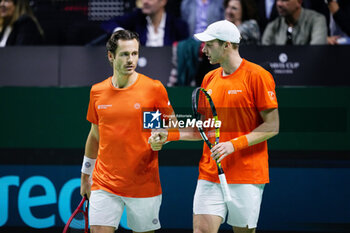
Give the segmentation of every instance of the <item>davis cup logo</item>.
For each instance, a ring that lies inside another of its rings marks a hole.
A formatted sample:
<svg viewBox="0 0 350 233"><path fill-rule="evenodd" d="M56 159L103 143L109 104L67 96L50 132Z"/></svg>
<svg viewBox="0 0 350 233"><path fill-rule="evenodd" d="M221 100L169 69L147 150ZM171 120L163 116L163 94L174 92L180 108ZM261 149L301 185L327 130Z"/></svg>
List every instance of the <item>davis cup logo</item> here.
<svg viewBox="0 0 350 233"><path fill-rule="evenodd" d="M147 112L143 112L143 128L146 129L156 129L161 128L161 114L158 109L157 111Z"/></svg>
<svg viewBox="0 0 350 233"><path fill-rule="evenodd" d="M279 56L279 58L280 62L285 63L288 61L288 57L287 54L283 53L282 52Z"/></svg>
<svg viewBox="0 0 350 233"><path fill-rule="evenodd" d="M285 53L281 53L278 57L278 61L276 62L269 62L269 65L271 69L272 69L274 74L292 74L300 67L300 63L297 61L289 61L289 58L287 54Z"/></svg>

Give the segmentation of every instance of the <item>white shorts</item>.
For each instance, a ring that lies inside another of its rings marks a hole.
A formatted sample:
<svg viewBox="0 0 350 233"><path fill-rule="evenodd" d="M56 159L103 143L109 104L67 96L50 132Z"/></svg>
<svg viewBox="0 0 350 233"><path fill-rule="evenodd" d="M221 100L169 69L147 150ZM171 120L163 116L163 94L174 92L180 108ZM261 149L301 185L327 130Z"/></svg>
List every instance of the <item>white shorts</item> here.
<svg viewBox="0 0 350 233"><path fill-rule="evenodd" d="M258 220L264 187L264 184L228 184L232 201L228 205L224 202L220 184L211 182L204 180L198 180L194 198L193 209L193 214L206 214L220 216L223 220L224 223L228 211L227 222L230 226L241 227L256 228Z"/></svg>
<svg viewBox="0 0 350 233"><path fill-rule="evenodd" d="M102 190L96 190L91 192L89 210L89 221L90 225L107 226L118 228L125 205L127 216L127 226L136 232L145 232L160 229L159 213L162 197L162 195L148 198L131 198L119 196Z"/></svg>

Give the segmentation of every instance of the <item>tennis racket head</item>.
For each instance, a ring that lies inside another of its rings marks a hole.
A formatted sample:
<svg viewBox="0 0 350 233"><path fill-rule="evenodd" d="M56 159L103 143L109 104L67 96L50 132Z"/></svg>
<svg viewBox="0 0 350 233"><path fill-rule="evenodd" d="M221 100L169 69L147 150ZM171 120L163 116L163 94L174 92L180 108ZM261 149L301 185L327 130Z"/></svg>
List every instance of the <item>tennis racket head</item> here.
<svg viewBox="0 0 350 233"><path fill-rule="evenodd" d="M86 195L82 198L82 199L77 207L74 211L71 216L67 222L63 231L63 233L87 233L89 232L88 213L88 209L89 201Z"/></svg>
<svg viewBox="0 0 350 233"><path fill-rule="evenodd" d="M202 87L197 87L199 88L194 89L192 93L192 109L194 118L198 121L202 121L204 124L196 124L197 128L199 131L203 139L210 149L219 142L220 130L217 124L215 124L218 120L218 118L215 106L208 92Z"/></svg>

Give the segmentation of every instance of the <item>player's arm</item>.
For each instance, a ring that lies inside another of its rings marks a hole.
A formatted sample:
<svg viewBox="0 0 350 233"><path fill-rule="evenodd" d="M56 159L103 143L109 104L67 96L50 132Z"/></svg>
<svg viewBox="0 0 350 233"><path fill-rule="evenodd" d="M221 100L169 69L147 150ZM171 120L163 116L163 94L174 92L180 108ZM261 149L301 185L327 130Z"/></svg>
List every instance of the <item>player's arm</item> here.
<svg viewBox="0 0 350 233"><path fill-rule="evenodd" d="M161 150L162 146L166 143L170 141L175 141L179 140L188 141L197 141L202 140L201 136L196 128L189 127L187 128L176 128L162 129L158 129L152 130L152 133L149 139L149 142L151 146L152 150L157 151ZM173 122L177 122L177 117L176 119L175 114L173 111L173 113L169 119Z"/></svg>
<svg viewBox="0 0 350 233"><path fill-rule="evenodd" d="M180 134L180 136L179 140L188 141L198 141L203 140L197 128L190 127L188 128L183 128L179 130Z"/></svg>
<svg viewBox="0 0 350 233"><path fill-rule="evenodd" d="M251 146L267 140L275 136L279 133L279 115L277 107L276 109L270 109L259 112L263 120L263 123L256 128L250 133L246 135L249 147L250 146Z"/></svg>
<svg viewBox="0 0 350 233"><path fill-rule="evenodd" d="M264 122L261 124L251 132L247 134L226 142L220 143L212 148L212 157L219 162L227 156L235 151L260 143L267 140L271 138L279 133L279 115L277 107L276 109L270 109L259 112Z"/></svg>
<svg viewBox="0 0 350 233"><path fill-rule="evenodd" d="M152 135L150 138L150 143L154 141L155 142L166 143L164 142L171 141L176 141L180 140L187 141L197 141L202 140L200 134L196 128L189 127L187 128L181 128L161 129L156 129L152 131Z"/></svg>
<svg viewBox="0 0 350 233"><path fill-rule="evenodd" d="M83 159L81 178L81 188L80 192L83 197L86 194L90 197L91 188L90 177L94 168L95 162L97 157L99 145L99 136L98 125L92 123L91 128L86 141L85 150L84 161Z"/></svg>
<svg viewBox="0 0 350 233"><path fill-rule="evenodd" d="M202 140L202 139L199 132L198 132L197 128L192 127L189 127L185 128L171 128L163 130L158 131L161 132L158 136L160 137L160 140L164 142L171 141L183 140L184 141L195 141ZM174 122L177 121L177 118L175 117L170 119ZM173 112L173 116L175 116L175 112L174 114Z"/></svg>

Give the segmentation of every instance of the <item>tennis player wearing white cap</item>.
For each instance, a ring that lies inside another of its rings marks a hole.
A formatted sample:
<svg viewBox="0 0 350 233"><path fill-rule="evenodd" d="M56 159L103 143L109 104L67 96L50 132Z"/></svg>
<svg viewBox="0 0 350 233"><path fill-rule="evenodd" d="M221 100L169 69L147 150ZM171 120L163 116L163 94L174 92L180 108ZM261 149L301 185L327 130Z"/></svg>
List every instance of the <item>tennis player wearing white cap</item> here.
<svg viewBox="0 0 350 233"><path fill-rule="evenodd" d="M217 233L220 226L227 216L227 223L232 226L235 233L255 232L258 220L264 185L269 182L268 153L266 140L278 134L279 126L278 106L275 91L275 85L272 75L263 68L240 57L238 49L241 36L236 26L231 22L224 20L209 25L205 31L194 35L198 40L206 42L203 50L211 64L220 64L220 67L208 73L204 78L201 86L207 90L210 94L218 112L218 117L222 122L220 133L220 143L209 151L204 144L203 154L199 165L199 176L194 198L193 216L194 233ZM224 202L219 182L215 160L221 161L229 187L233 202L228 203Z"/></svg>

